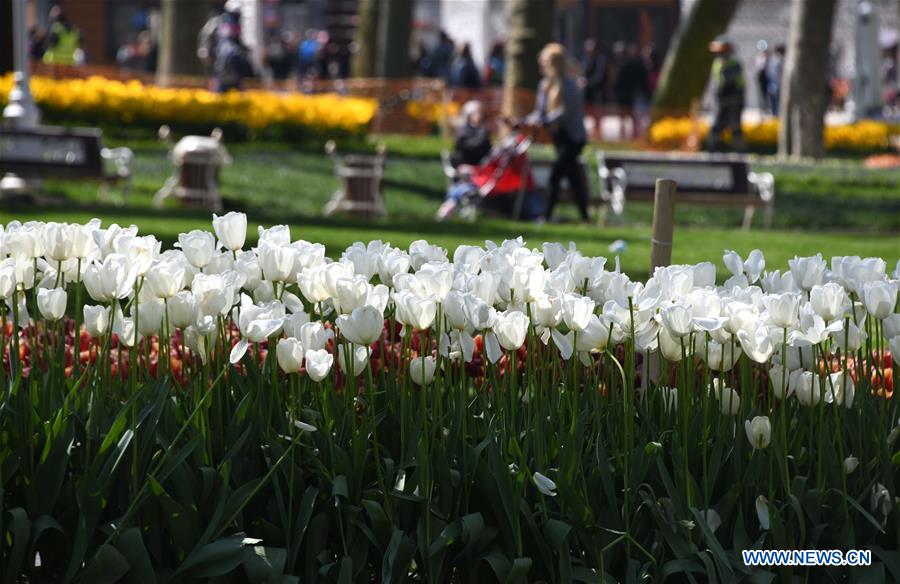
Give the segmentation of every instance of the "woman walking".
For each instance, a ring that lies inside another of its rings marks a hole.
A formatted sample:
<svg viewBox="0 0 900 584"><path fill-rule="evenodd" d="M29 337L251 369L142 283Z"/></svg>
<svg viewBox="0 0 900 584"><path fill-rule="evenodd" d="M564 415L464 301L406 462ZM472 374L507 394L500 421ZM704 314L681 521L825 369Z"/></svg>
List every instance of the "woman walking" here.
<svg viewBox="0 0 900 584"><path fill-rule="evenodd" d="M588 203L586 189L579 164L579 157L586 141L582 92L573 78L566 74L566 53L564 47L557 43L550 43L542 50L539 57L542 78L538 86L535 111L529 116L531 123L549 128L556 152L549 183L549 197L544 218L549 222L558 199L561 179L565 178L578 206L582 219L588 221Z"/></svg>

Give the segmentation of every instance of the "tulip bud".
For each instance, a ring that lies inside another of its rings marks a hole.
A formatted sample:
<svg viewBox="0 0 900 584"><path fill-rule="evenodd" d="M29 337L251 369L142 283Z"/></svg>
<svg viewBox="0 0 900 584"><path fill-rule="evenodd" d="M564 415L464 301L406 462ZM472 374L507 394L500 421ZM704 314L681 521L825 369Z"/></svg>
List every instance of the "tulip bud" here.
<svg viewBox="0 0 900 584"><path fill-rule="evenodd" d="M136 319L139 334L146 336L159 333L162 326L162 322L165 309L164 303L159 300L152 300L138 304Z"/></svg>
<svg viewBox="0 0 900 584"><path fill-rule="evenodd" d="M429 385L434 379L436 367L436 360L431 356L426 356L422 357L415 357L409 360L409 371L412 381L416 384L422 387Z"/></svg>
<svg viewBox="0 0 900 584"><path fill-rule="evenodd" d="M493 330L501 346L508 351L513 351L521 347L525 340L527 334L529 321L527 315L521 312L515 311L498 314Z"/></svg>
<svg viewBox="0 0 900 584"><path fill-rule="evenodd" d="M557 495L556 491L557 487L556 483L548 477L539 472L535 472L533 475L532 480L540 493L546 496L554 497Z"/></svg>
<svg viewBox="0 0 900 584"><path fill-rule="evenodd" d="M61 288L50 289L44 288L38 289L37 301L38 307L41 314L44 318L50 321L56 321L60 319L64 316L66 307L67 297L66 291Z"/></svg>
<svg viewBox="0 0 900 584"><path fill-rule="evenodd" d="M859 461L857 457L851 455L844 459L842 466L844 474L847 475L851 474L855 471L859 464Z"/></svg>
<svg viewBox="0 0 900 584"><path fill-rule="evenodd" d="M718 378L714 378L712 389L715 396L719 402L721 414L727 416L734 416L740 411L740 397L734 389L725 386L724 382Z"/></svg>
<svg viewBox="0 0 900 584"><path fill-rule="evenodd" d="M768 417L764 416L757 416L750 420L745 420L745 431L751 444L754 449L764 449L770 444L771 436L771 423Z"/></svg>
<svg viewBox="0 0 900 584"><path fill-rule="evenodd" d="M303 348L300 342L295 338L283 338L278 341L276 348L276 353L278 364L285 373L294 373L300 371L303 361Z"/></svg>
<svg viewBox="0 0 900 584"><path fill-rule="evenodd" d="M150 289L158 298L167 299L172 297L181 290L182 285L184 281L184 266L172 261L166 262L158 262L152 269L147 272L146 281Z"/></svg>
<svg viewBox="0 0 900 584"><path fill-rule="evenodd" d="M8 258L0 261L0 300L4 300L11 296L16 286L16 260L12 258Z"/></svg>
<svg viewBox="0 0 900 584"><path fill-rule="evenodd" d="M896 284L884 281L866 282L863 291L863 301L866 309L870 315L879 320L883 320L893 313L897 300L898 289Z"/></svg>

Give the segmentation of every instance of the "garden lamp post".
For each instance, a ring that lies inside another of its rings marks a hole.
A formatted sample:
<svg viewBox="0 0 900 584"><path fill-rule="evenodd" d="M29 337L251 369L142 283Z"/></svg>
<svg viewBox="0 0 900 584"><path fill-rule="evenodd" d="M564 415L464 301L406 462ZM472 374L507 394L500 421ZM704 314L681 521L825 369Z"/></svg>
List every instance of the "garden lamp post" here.
<svg viewBox="0 0 900 584"><path fill-rule="evenodd" d="M18 128L26 128L38 125L40 120L40 113L30 93L29 81L27 35L25 13L27 0L12 0L13 16L14 54L14 84L9 96L8 104L3 111L4 122Z"/></svg>
<svg viewBox="0 0 900 584"><path fill-rule="evenodd" d="M14 128L28 128L37 126L40 121L40 113L30 92L30 82L28 58L27 33L25 14L27 0L12 0L13 20L14 85L9 95L8 103L3 112L3 122ZM22 178L12 173L7 173L0 181L0 198L6 193L20 193L28 190L34 185Z"/></svg>

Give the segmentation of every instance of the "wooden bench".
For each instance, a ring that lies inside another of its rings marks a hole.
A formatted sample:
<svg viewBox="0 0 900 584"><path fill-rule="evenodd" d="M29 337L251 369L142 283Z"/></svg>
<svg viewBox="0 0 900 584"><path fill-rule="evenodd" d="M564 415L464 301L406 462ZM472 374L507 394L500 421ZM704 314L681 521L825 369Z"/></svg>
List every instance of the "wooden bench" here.
<svg viewBox="0 0 900 584"><path fill-rule="evenodd" d="M131 166L134 156L129 148L105 148L102 143L102 132L98 129L43 126L28 129L5 126L0 129L0 175L11 173L23 179L39 179L96 180L101 182L99 197L105 199L111 186L124 182L123 195L127 196L131 187Z"/></svg>
<svg viewBox="0 0 900 584"><path fill-rule="evenodd" d="M603 205L601 209L600 220L604 222L608 209L619 219L623 218L626 201L653 201L656 178L672 179L677 182L676 203L745 207L742 230L749 230L756 208L764 207L764 226L768 228L771 224L774 204L774 177L769 173L750 172L747 158L731 155L667 155L624 152L597 152L597 159L600 195Z"/></svg>
<svg viewBox="0 0 900 584"><path fill-rule="evenodd" d="M383 144L379 145L374 155L338 155L334 142L330 141L326 145L326 151L334 162L336 176L341 180L341 186L334 194L322 211L325 216L341 213L369 218L387 216L387 211L384 197L383 180L386 151Z"/></svg>

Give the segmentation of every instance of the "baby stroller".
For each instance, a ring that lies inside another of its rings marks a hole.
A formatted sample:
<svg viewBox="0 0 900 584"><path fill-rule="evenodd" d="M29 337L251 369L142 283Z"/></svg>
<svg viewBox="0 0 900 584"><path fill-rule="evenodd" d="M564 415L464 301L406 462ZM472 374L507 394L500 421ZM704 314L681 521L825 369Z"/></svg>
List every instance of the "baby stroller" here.
<svg viewBox="0 0 900 584"><path fill-rule="evenodd" d="M527 152L533 142L532 138L516 127L497 144L480 166L473 167L469 173L461 173L449 163L449 156L443 155L444 171L448 178L457 181L450 185L447 199L437 212L436 219L440 222L458 214L462 218L473 220L480 211L487 214L521 220L535 219L543 214L543 200L536 191Z"/></svg>

